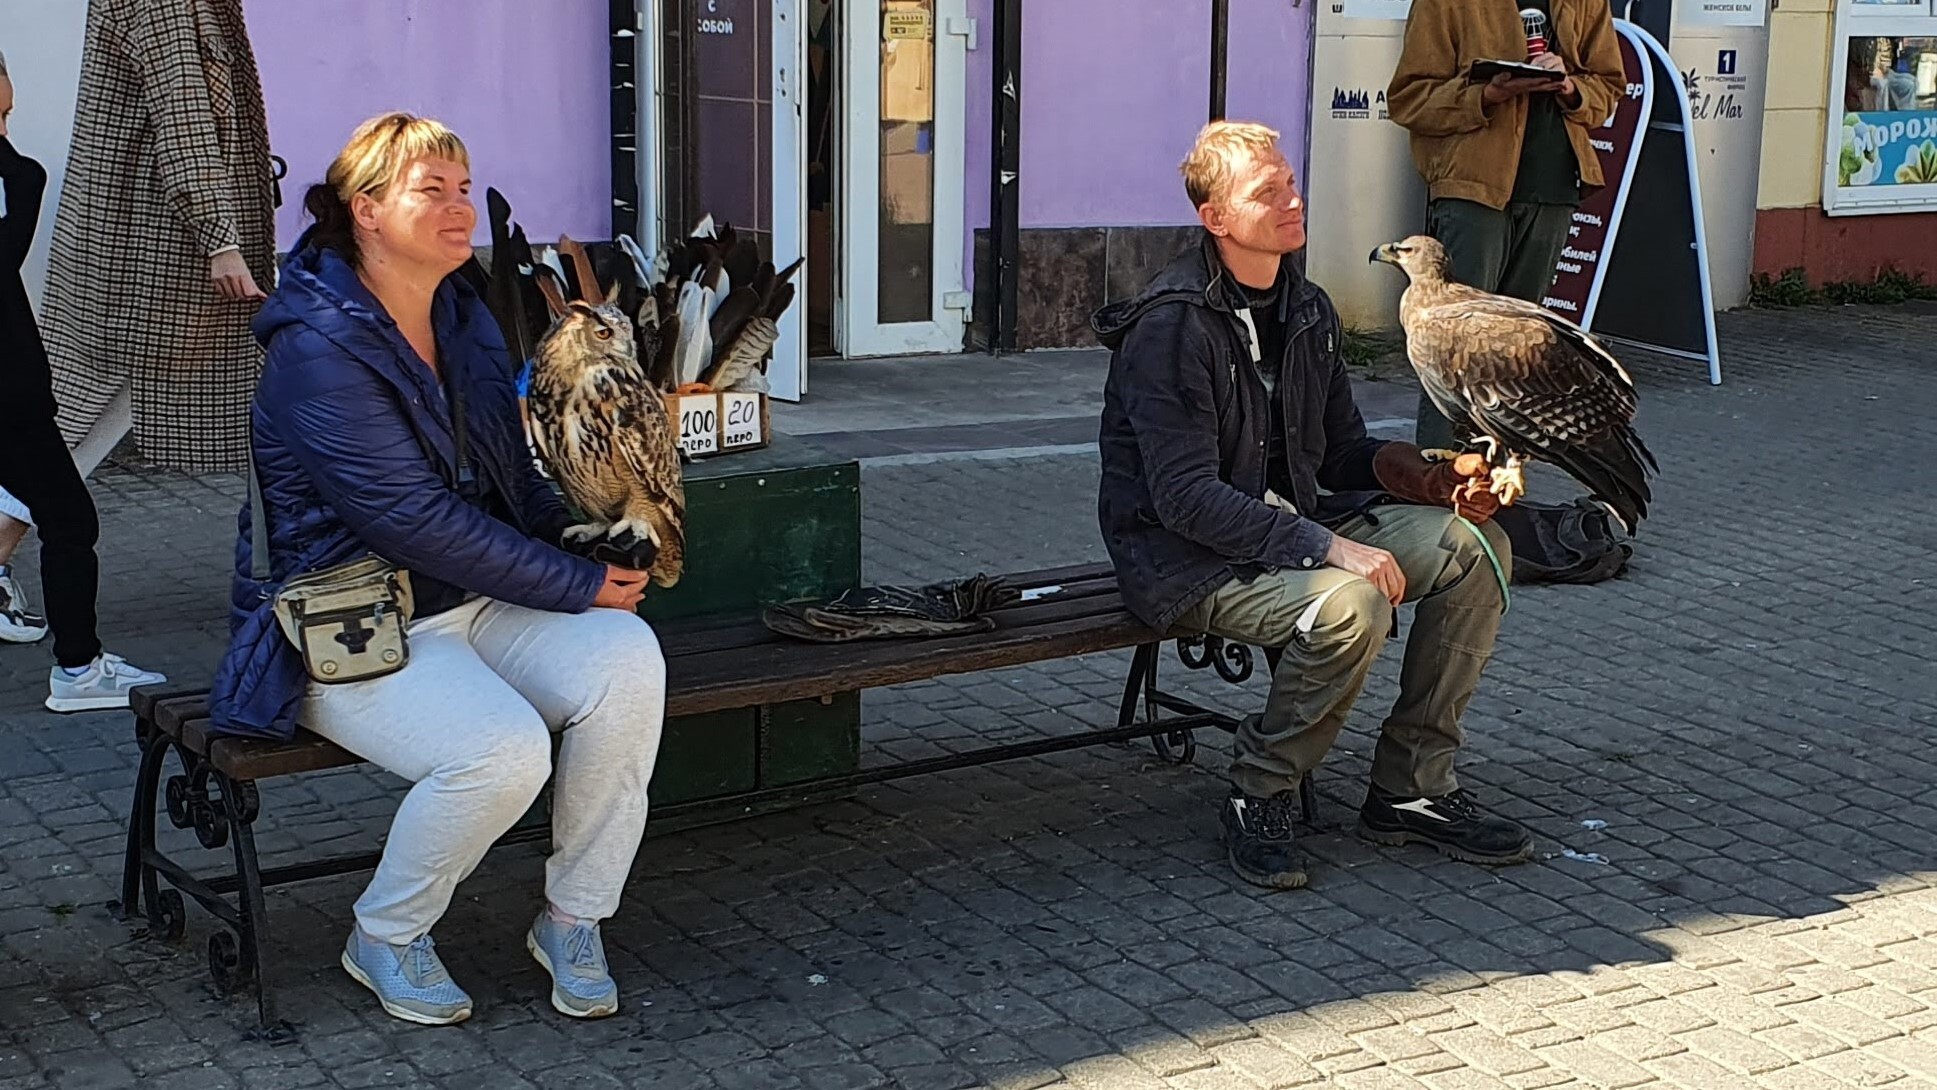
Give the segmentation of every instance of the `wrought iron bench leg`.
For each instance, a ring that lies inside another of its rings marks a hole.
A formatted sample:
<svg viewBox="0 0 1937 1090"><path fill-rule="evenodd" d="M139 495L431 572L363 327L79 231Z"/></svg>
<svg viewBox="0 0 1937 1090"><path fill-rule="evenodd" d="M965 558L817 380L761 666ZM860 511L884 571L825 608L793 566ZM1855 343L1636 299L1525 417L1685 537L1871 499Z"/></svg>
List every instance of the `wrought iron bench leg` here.
<svg viewBox="0 0 1937 1090"><path fill-rule="evenodd" d="M186 894L193 898L221 924L208 938L208 966L216 993L224 998L253 984L256 988L262 1039L275 1044L291 1038L291 1028L277 1017L274 997L264 972L267 919L264 884L253 828L260 811L259 791L254 781L232 779L152 726L137 725L143 751L130 812L120 913L128 922L145 913L150 938L177 943L186 935ZM235 868L234 876L199 877L160 850L157 840L158 814L164 812L176 828L193 828L200 845L209 850L231 847ZM175 752L184 771L164 779L163 772L170 750Z"/></svg>
<svg viewBox="0 0 1937 1090"><path fill-rule="evenodd" d="M1186 713L1204 711L1191 701L1158 690L1157 675L1162 643L1139 645L1134 656L1119 712L1118 726L1128 726L1135 720L1139 696L1153 723L1161 708ZM1215 668L1219 676L1236 685L1251 677L1252 661L1248 648L1208 636L1177 640L1180 658L1191 669ZM1156 755L1175 764L1193 762L1196 750L1194 731L1186 729L1150 738ZM1314 783L1315 768L1299 779L1298 792L1302 819L1307 826L1317 827L1317 803ZM1269 668L1274 674L1283 656L1283 648L1261 648ZM1236 722L1231 720L1224 729L1235 730Z"/></svg>
<svg viewBox="0 0 1937 1090"><path fill-rule="evenodd" d="M1138 646L1135 651L1119 708L1118 728L1127 728L1136 722L1140 703L1149 722L1156 723L1159 708L1155 701L1157 665L1162 644L1152 643ZM1193 729L1185 728L1149 738L1156 756L1171 763L1188 764L1194 760L1196 749Z"/></svg>
<svg viewBox="0 0 1937 1090"><path fill-rule="evenodd" d="M1188 701L1163 692L1159 688L1158 674L1161 657L1161 644L1151 647L1151 655L1144 677L1143 699L1146 713L1152 723L1157 722L1161 713L1165 711L1187 715L1201 713L1205 710ZM1158 757L1171 763L1181 765L1194 763L1197 752L1196 731L1191 728L1185 728L1151 737L1152 749Z"/></svg>
<svg viewBox="0 0 1937 1090"><path fill-rule="evenodd" d="M266 974L265 950L268 930L263 878L252 827L260 812L260 795L255 781L235 780L216 771L212 776L221 794L221 804L230 829L237 877L236 901L237 917L232 929L212 932L209 942L209 969L218 994L226 997L253 984L257 991L259 1026L272 1037L288 1033L288 1027L277 1018L274 992Z"/></svg>
<svg viewBox="0 0 1937 1090"><path fill-rule="evenodd" d="M147 855L156 849L156 822L161 774L172 741L150 725L144 723L137 726L137 736L142 752L129 815L121 898L117 912L124 922L131 922L145 913L158 937L167 937L171 930L177 938L185 921L176 897L172 918L167 918L159 901L159 883L154 870L146 862Z"/></svg>
<svg viewBox="0 0 1937 1090"><path fill-rule="evenodd" d="M1155 661L1160 648L1160 644L1146 644L1136 647L1119 709L1118 728L1129 727L1135 722L1139 703L1143 696L1147 677L1154 669Z"/></svg>

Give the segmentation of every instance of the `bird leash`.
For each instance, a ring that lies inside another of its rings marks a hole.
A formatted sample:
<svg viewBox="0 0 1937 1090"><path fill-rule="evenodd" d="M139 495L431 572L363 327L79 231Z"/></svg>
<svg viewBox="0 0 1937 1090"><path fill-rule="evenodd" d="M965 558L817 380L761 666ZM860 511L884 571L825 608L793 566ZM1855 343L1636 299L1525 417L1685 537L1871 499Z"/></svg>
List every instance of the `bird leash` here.
<svg viewBox="0 0 1937 1090"><path fill-rule="evenodd" d="M1455 512L1457 522L1467 528L1479 542L1492 567L1498 581L1502 596L1502 616L1510 610L1511 598L1509 587L1509 578L1494 548L1479 527L1463 515Z"/></svg>

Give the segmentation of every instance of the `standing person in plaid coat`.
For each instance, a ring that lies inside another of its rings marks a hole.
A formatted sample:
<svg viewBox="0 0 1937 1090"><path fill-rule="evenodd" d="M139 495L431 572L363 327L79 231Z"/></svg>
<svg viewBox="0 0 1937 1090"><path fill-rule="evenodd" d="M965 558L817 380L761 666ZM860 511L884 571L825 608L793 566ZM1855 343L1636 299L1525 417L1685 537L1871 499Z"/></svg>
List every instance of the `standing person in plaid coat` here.
<svg viewBox="0 0 1937 1090"><path fill-rule="evenodd" d="M40 315L63 437L83 475L91 472L131 428L143 455L158 464L187 471L238 470L246 466L248 408L262 360L248 325L273 276L273 184L263 99L240 0L90 0L71 152L56 218ZM0 608L0 640L27 641L45 635L45 625L26 611L5 566L27 527L25 505L0 492L0 585L13 609Z"/></svg>

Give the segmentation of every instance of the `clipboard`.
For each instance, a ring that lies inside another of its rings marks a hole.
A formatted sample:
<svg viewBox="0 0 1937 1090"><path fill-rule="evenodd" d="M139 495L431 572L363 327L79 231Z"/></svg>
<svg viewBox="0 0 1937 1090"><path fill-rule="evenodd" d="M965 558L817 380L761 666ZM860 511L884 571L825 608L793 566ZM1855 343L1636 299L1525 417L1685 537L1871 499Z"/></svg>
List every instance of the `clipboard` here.
<svg viewBox="0 0 1937 1090"><path fill-rule="evenodd" d="M1472 63L1467 75L1467 82L1472 83L1486 83L1502 73L1518 78L1538 79L1558 83L1566 79L1562 73L1528 63L1499 60L1479 60Z"/></svg>

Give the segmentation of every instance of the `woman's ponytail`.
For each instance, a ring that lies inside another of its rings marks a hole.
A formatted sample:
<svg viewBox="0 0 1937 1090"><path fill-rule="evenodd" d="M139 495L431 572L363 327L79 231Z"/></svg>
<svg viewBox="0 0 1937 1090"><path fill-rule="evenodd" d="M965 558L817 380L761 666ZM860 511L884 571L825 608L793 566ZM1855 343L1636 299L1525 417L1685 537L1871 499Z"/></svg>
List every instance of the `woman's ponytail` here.
<svg viewBox="0 0 1937 1090"><path fill-rule="evenodd" d="M304 208L314 221L312 240L315 245L335 249L354 266L357 262L358 250L352 217L348 206L334 187L325 182L309 186L304 199Z"/></svg>

